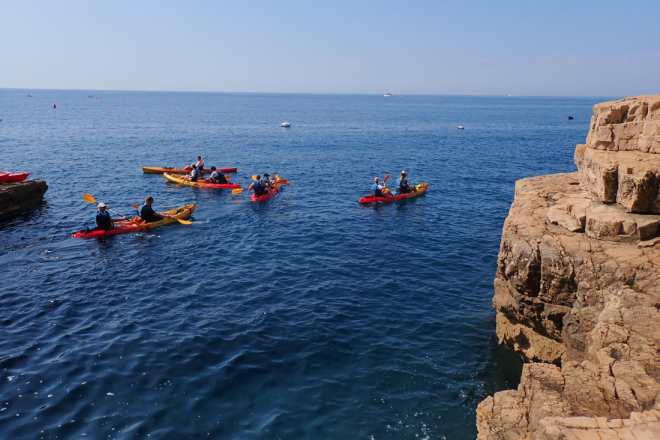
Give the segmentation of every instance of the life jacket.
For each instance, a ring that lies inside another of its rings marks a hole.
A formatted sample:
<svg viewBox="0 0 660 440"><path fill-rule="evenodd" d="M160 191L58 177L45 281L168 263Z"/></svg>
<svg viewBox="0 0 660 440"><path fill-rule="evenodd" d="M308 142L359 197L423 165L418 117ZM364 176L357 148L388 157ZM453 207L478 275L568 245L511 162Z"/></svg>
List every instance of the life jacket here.
<svg viewBox="0 0 660 440"><path fill-rule="evenodd" d="M397 186L397 187L399 190L408 188L409 186L408 182L407 182L406 178L399 178L396 180Z"/></svg>
<svg viewBox="0 0 660 440"><path fill-rule="evenodd" d="M139 207L137 211L140 218L146 222L150 222L154 220L152 216L153 208L145 203L141 206ZM150 209L147 209L148 214L144 212L144 210L148 205ZM147 218L144 217L146 216Z"/></svg>
<svg viewBox="0 0 660 440"><path fill-rule="evenodd" d="M227 183L226 178L220 173L216 170L211 174L210 179L213 183Z"/></svg>
<svg viewBox="0 0 660 440"><path fill-rule="evenodd" d="M190 175L191 177L190 181L195 182L199 179L200 173L199 169L195 168L197 169L193 169Z"/></svg>
<svg viewBox="0 0 660 440"><path fill-rule="evenodd" d="M264 186L263 185L262 181L258 180L256 181L254 181L254 185L253 187L255 194L260 195L262 195L266 193L267 192Z"/></svg>
<svg viewBox="0 0 660 440"><path fill-rule="evenodd" d="M376 197L383 197L383 195L380 189L378 189L379 184L375 183L372 186L373 196Z"/></svg>
<svg viewBox="0 0 660 440"><path fill-rule="evenodd" d="M105 212L97 211L95 217L95 222L98 228L107 231L111 229L112 225L111 216L109 212Z"/></svg>
<svg viewBox="0 0 660 440"><path fill-rule="evenodd" d="M197 170L201 171L204 167L204 163L203 161L199 161L196 165L197 166Z"/></svg>

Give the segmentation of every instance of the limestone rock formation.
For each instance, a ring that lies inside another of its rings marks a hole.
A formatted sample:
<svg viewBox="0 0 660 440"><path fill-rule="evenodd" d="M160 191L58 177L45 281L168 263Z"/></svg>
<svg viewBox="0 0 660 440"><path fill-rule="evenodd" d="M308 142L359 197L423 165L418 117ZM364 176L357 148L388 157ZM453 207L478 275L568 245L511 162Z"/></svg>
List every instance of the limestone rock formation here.
<svg viewBox="0 0 660 440"><path fill-rule="evenodd" d="M479 404L477 419L480 440L523 439L535 440L584 439L660 439L660 214L658 187L660 180L660 153L658 125L660 121L660 96L645 96L596 105L587 143L577 147L575 157L579 172L529 178L517 182L515 198L504 226L493 300L497 312L496 329L500 342L513 348L526 362L518 389L498 393Z"/></svg>
<svg viewBox="0 0 660 440"><path fill-rule="evenodd" d="M5 220L13 217L19 214L26 209L35 205L41 201L49 186L43 180L29 180L31 181L20 182L0 183L0 220Z"/></svg>

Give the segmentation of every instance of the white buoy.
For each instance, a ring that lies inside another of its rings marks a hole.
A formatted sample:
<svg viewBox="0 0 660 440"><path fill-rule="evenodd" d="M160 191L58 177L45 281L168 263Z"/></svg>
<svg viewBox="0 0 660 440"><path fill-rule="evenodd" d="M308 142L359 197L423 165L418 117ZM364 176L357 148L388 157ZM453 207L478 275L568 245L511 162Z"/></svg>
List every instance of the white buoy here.
<svg viewBox="0 0 660 440"><path fill-rule="evenodd" d="M292 125L288 122L285 122L280 125L280 126L284 128L287 128L291 126Z"/></svg>
<svg viewBox="0 0 660 440"><path fill-rule="evenodd" d="M464 127L462 126L458 126L459 131L460 130L464 129Z"/></svg>

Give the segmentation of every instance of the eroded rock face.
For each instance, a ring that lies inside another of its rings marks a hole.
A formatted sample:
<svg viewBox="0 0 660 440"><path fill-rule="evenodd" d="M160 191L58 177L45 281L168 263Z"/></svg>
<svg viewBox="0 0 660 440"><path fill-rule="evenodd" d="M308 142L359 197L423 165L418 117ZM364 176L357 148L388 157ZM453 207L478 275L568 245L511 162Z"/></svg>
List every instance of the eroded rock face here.
<svg viewBox="0 0 660 440"><path fill-rule="evenodd" d="M29 180L31 181L20 182L0 183L0 220L5 220L13 217L19 214L26 209L40 202L48 188L46 182L39 180Z"/></svg>
<svg viewBox="0 0 660 440"><path fill-rule="evenodd" d="M576 222L589 226L590 212L613 206L603 204L580 186L578 172L525 179L516 183L516 197L504 226L493 303L497 310L497 333L501 341L520 353L529 364L525 366L519 390L501 392L483 402L478 409L479 439L558 438L547 436L561 431L577 436L572 430L588 431L592 428L576 428L570 419L603 417L607 420L629 418L631 413L660 408L660 246L639 246L639 236L632 241L623 229L619 232L626 240L607 239L564 227L550 212L560 210ZM554 425L545 419L562 417L562 421ZM630 216L619 207L619 215Z"/></svg>
<svg viewBox="0 0 660 440"><path fill-rule="evenodd" d="M575 161L580 171L583 185L603 203L618 203L629 212L642 213L660 213L660 95L649 95L598 104L594 107L594 113L586 144L576 147Z"/></svg>

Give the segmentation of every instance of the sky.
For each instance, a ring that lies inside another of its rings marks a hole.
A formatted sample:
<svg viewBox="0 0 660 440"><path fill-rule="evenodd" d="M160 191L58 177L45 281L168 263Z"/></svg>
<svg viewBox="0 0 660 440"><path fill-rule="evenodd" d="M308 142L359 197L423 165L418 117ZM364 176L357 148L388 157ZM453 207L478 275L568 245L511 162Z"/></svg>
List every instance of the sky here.
<svg viewBox="0 0 660 440"><path fill-rule="evenodd" d="M298 93L481 95L568 96L626 96L660 93L660 1L528 1L517 0L481 1L377 1L363 0L341 1L208 1L200 0L178 1L159 0L67 1L0 0L0 88Z"/></svg>

